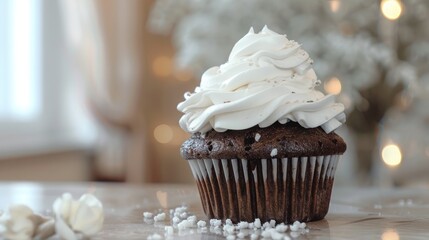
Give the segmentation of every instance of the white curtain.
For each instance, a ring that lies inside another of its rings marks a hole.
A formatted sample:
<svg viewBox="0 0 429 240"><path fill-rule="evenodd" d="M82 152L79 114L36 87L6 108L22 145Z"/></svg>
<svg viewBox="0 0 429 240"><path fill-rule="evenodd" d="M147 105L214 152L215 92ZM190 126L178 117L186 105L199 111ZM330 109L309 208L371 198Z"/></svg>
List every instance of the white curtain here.
<svg viewBox="0 0 429 240"><path fill-rule="evenodd" d="M118 179L125 178L126 181L139 183L150 180L147 169L151 167L146 161L144 119L140 106L142 95L143 81L142 77L143 45L143 2L136 0L123 1L109 0L62 0L61 5L66 20L65 25L70 45L82 73L86 98L88 105L99 124L99 133L98 137L96 167L98 175L103 179Z"/></svg>

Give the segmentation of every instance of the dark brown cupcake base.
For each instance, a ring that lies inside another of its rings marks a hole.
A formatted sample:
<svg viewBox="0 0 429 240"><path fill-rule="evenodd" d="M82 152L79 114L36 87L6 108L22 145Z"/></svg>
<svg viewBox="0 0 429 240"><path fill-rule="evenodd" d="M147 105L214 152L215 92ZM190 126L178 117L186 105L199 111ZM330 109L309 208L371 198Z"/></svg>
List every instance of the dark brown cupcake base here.
<svg viewBox="0 0 429 240"><path fill-rule="evenodd" d="M209 218L224 219L230 219L234 222L244 221L251 222L258 218L263 222L274 219L278 222L291 223L295 221L308 222L323 219L328 212L335 171L339 157L339 155L326 156L274 159L245 160L229 159L218 160L214 159L194 160L189 160L190 165L198 186L204 211Z"/></svg>

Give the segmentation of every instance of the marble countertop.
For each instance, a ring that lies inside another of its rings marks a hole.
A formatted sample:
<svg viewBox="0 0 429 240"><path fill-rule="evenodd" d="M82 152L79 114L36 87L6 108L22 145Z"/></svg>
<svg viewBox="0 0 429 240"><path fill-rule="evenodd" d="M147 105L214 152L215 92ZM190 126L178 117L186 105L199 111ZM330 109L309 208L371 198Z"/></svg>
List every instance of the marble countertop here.
<svg viewBox="0 0 429 240"><path fill-rule="evenodd" d="M90 192L95 194L103 203L105 212L105 221L103 230L91 239L145 239L156 232L165 238L165 232L164 227L172 225L169 217L163 222L154 222L143 218L143 211L155 212L160 210L168 213L170 209L184 205L188 206L189 213L195 214L199 220L207 220L202 211L196 185L155 184L143 185L136 185L105 183L64 183L0 182L0 211L5 211L12 203L19 203L29 205L35 212L47 215L52 215L52 202L64 192L69 192L76 198L85 193ZM299 234L288 234L293 239L376 239L389 240L412 239L429 239L429 189L387 189L365 188L334 188L329 212L324 220L307 223L308 232L303 232ZM204 232L197 228L186 229L186 231L179 231L175 228L173 235L167 239L225 239L223 232L209 227ZM248 230L245 235L245 239L249 239L253 230Z"/></svg>

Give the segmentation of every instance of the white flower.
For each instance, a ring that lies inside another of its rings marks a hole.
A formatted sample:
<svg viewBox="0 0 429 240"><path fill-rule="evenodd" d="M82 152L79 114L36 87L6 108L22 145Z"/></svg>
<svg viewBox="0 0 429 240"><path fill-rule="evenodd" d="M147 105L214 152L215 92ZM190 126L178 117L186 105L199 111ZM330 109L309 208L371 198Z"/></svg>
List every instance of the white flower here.
<svg viewBox="0 0 429 240"><path fill-rule="evenodd" d="M34 224L29 217L33 215L33 211L25 205L15 205L10 207L8 212L6 212L1 216L0 221L1 226L0 230L6 239L31 239L35 230Z"/></svg>
<svg viewBox="0 0 429 240"><path fill-rule="evenodd" d="M43 239L53 235L53 220L33 213L33 211L28 207L24 205L12 205L0 218L0 234L6 239L15 239L20 240L36 238Z"/></svg>
<svg viewBox="0 0 429 240"><path fill-rule="evenodd" d="M86 237L94 235L102 229L104 218L103 207L101 202L92 194L83 194L79 200L74 200L70 193L65 193L53 203L53 208L56 219L55 226L56 232L61 238L69 240L76 239L78 238L76 234L79 233Z"/></svg>

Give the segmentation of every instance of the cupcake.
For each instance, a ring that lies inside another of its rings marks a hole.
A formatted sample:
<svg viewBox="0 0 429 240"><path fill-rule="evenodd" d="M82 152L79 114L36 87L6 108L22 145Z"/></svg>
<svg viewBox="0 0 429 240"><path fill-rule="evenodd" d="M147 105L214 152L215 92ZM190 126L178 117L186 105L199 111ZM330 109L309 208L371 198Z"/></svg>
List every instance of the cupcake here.
<svg viewBox="0 0 429 240"><path fill-rule="evenodd" d="M180 149L182 157L188 161L197 184L203 208L209 218L230 219L234 222L249 221L259 218L263 221L273 220L289 223L296 221L306 222L323 219L328 211L335 170L340 157L346 151L346 143L334 131L345 122L344 105L335 102L335 96L325 95L314 88L320 83L312 67L312 61L309 56L298 43L264 27L260 33L254 33L253 29L235 44L226 63L218 67L210 68L203 74L200 85L194 92L185 94L185 100L178 105L178 110L184 113L180 121L180 126L192 135L183 144Z"/></svg>

